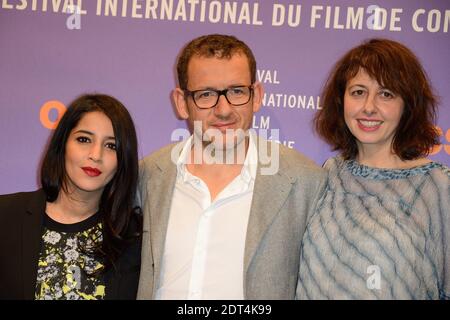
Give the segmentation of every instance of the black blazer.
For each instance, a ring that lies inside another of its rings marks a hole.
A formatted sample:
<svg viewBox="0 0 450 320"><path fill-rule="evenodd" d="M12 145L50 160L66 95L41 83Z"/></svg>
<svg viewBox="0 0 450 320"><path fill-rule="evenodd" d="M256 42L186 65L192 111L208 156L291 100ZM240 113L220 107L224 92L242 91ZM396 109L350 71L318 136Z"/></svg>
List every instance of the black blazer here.
<svg viewBox="0 0 450 320"><path fill-rule="evenodd" d="M39 254L42 242L43 222L46 204L45 192L41 189L34 192L26 192L0 196L0 299L21 299L32 300L35 296ZM116 269L112 268L104 274L106 285L106 292L105 299L136 299L139 277L140 267L141 241L139 240L128 248L118 260Z"/></svg>

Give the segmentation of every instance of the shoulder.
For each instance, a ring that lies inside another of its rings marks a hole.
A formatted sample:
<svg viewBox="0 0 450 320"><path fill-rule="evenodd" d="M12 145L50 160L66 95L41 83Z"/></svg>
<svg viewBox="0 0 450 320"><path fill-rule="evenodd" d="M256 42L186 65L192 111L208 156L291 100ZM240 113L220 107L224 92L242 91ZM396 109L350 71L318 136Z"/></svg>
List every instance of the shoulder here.
<svg viewBox="0 0 450 320"><path fill-rule="evenodd" d="M433 162L430 164L433 168L430 171L430 177L431 177L438 188L442 188L447 190L447 192L450 192L450 168L447 166L437 162Z"/></svg>
<svg viewBox="0 0 450 320"><path fill-rule="evenodd" d="M275 174L280 177L283 177L296 185L296 188L309 191L314 193L319 189L323 189L326 183L327 177L326 171L320 167L312 160L303 154L293 149L288 148L276 142L272 142L268 141L268 150L259 150L259 164L258 175L268 175ZM265 179L265 183L277 183L278 179ZM270 170L264 172L265 168L270 168ZM264 153L266 152L271 154L269 156ZM271 165L268 165L264 162L267 162Z"/></svg>
<svg viewBox="0 0 450 320"><path fill-rule="evenodd" d="M441 163L434 161L430 161L423 164L407 169L399 170L404 171L407 177L413 177L417 176L422 177L425 179L429 179L438 189L443 189L450 190L450 171L449 167Z"/></svg>
<svg viewBox="0 0 450 320"><path fill-rule="evenodd" d="M43 197L43 192L40 188L40 190L29 192L21 192L9 194L0 195L0 211L3 211L7 209L26 207L30 201L33 201L34 199Z"/></svg>
<svg viewBox="0 0 450 320"><path fill-rule="evenodd" d="M40 209L45 206L46 199L44 191L41 189L31 192L21 192L10 194L0 195L0 226L7 221L17 219L21 216L19 213L30 211L37 211L36 207Z"/></svg>
<svg viewBox="0 0 450 320"><path fill-rule="evenodd" d="M146 172L153 170L157 165L164 166L170 165L172 152L176 146L182 144L182 142L176 142L178 143L173 143L165 146L153 152L142 159L139 164L141 175L146 174Z"/></svg>
<svg viewBox="0 0 450 320"><path fill-rule="evenodd" d="M323 167L323 168L330 172L336 171L341 169L345 166L346 162L341 156L336 156L334 157L329 158L324 162Z"/></svg>
<svg viewBox="0 0 450 320"><path fill-rule="evenodd" d="M302 176L325 176L326 174L325 170L317 165L314 161L298 151L297 150L288 148L280 144L280 170L287 172L295 173L297 172L302 174Z"/></svg>
<svg viewBox="0 0 450 320"><path fill-rule="evenodd" d="M437 162L435 162L436 166L436 170L435 171L437 176L441 177L441 179L449 181L450 179L450 168L447 166Z"/></svg>
<svg viewBox="0 0 450 320"><path fill-rule="evenodd" d="M154 151L142 159L141 162L146 163L146 164L160 160L163 160L169 157L169 160L172 152L172 149L179 144L184 143L182 142L177 142L165 146L155 151Z"/></svg>

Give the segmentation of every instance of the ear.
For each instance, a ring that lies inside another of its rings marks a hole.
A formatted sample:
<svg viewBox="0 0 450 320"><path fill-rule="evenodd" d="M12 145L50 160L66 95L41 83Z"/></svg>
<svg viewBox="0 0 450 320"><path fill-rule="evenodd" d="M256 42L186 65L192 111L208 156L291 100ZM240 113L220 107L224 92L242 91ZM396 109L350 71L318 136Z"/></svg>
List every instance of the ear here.
<svg viewBox="0 0 450 320"><path fill-rule="evenodd" d="M253 112L256 113L260 108L262 103L262 99L264 94L264 89L261 83L259 82L255 82L253 86Z"/></svg>
<svg viewBox="0 0 450 320"><path fill-rule="evenodd" d="M172 92L173 99L176 107L177 113L180 118L185 120L189 118L189 112L186 99L185 96L184 91L178 87Z"/></svg>

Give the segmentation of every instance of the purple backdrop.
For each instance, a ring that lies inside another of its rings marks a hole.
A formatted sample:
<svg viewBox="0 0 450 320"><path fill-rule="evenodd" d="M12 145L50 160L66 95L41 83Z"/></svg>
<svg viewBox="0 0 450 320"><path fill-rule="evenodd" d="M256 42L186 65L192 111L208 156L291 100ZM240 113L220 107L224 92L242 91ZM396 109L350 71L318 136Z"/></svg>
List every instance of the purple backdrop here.
<svg viewBox="0 0 450 320"><path fill-rule="evenodd" d="M311 157L320 164L331 155L326 145L312 134L310 119L320 105L317 100L323 81L334 62L351 47L370 37L386 37L400 41L410 47L420 58L430 77L441 102L438 125L443 131L441 148L431 158L450 166L450 114L447 109L450 102L449 42L450 4L448 0L421 1L415 0L377 1L378 10L371 6L372 1L327 1L323 0L275 1L133 0L36 1L36 8L32 1L0 0L0 141L2 148L0 160L0 194L34 189L38 187L38 169L42 154L51 132L40 119L41 108L49 101L56 100L66 104L82 93L95 91L114 95L124 103L131 112L137 127L141 157L168 143L173 129L185 126L174 114L169 94L175 85L174 66L176 56L183 45L196 36L215 32L235 35L248 43L256 55L259 73L266 89L265 104L254 120L254 128L280 129L280 140ZM80 15L62 12L72 2L79 5L82 11ZM51 121L55 120L57 111L52 109L48 116ZM116 4L117 13L109 10L106 4ZM122 11L125 2L128 6Z"/></svg>

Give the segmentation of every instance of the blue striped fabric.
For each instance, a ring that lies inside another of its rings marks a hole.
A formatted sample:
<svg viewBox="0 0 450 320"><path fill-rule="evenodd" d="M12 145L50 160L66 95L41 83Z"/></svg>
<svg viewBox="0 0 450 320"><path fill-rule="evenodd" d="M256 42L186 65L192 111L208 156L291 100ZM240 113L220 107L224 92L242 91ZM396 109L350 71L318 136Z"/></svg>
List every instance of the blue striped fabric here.
<svg viewBox="0 0 450 320"><path fill-rule="evenodd" d="M325 165L329 172L328 188L320 202L317 210L310 219L303 239L297 295L297 299L448 299L450 292L450 172L448 167L435 162L411 169L378 169L360 165L355 161L343 161L340 157L329 159Z"/></svg>

